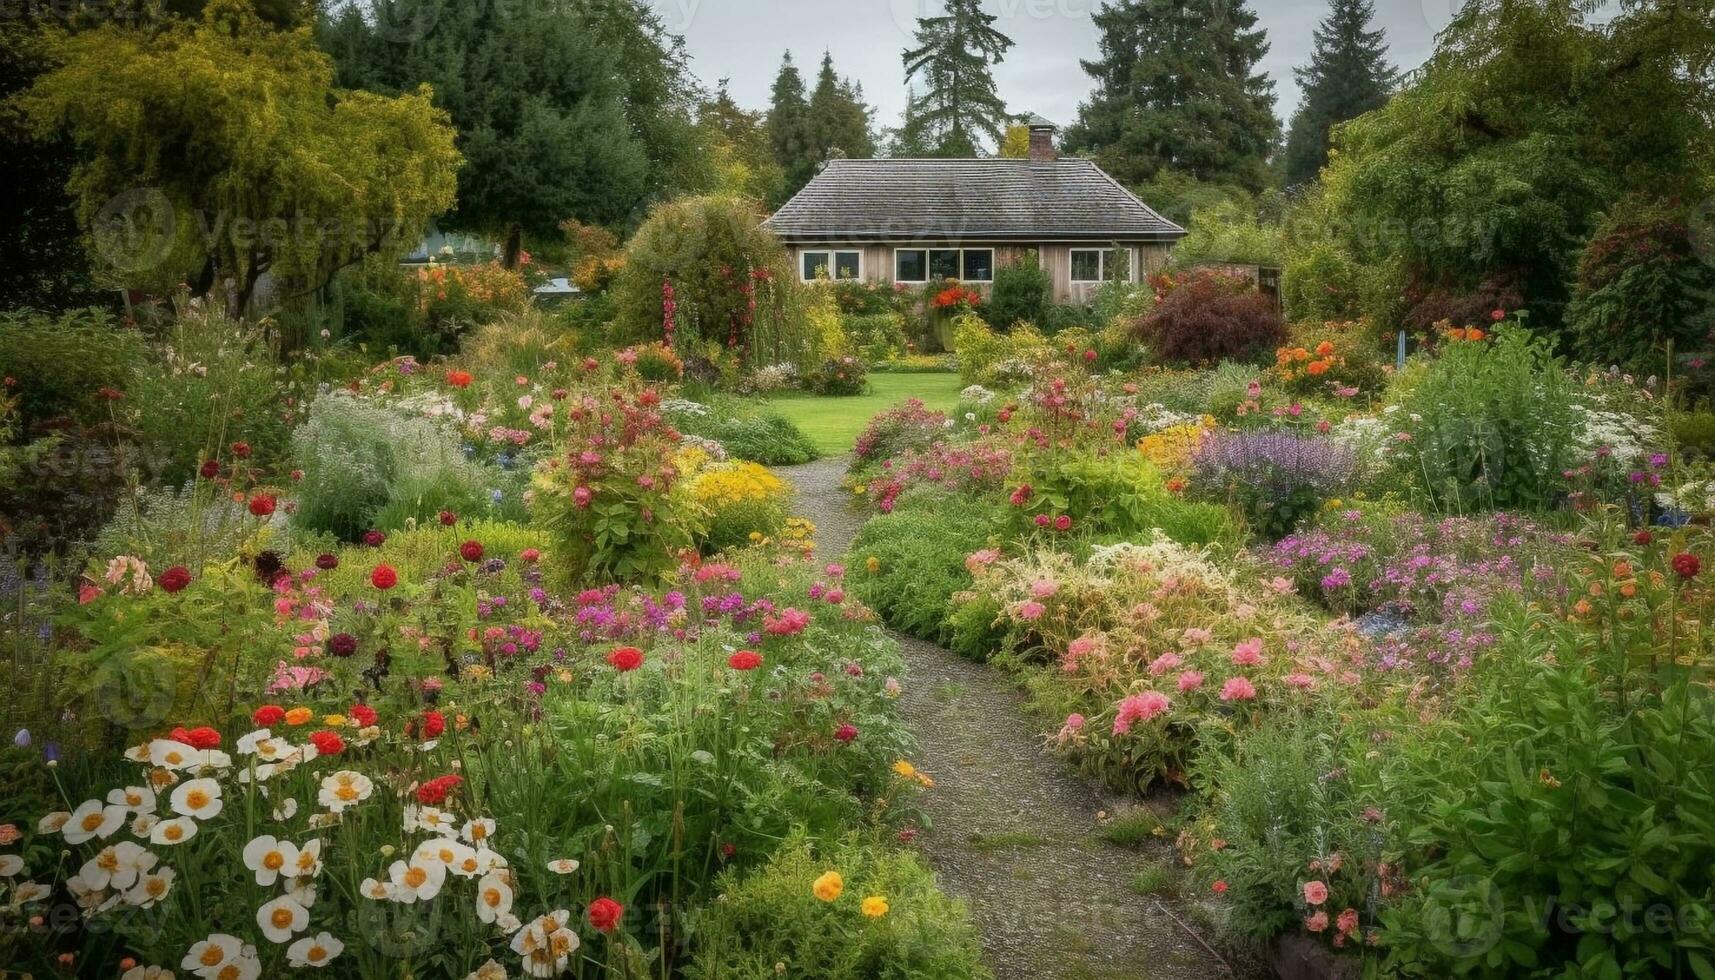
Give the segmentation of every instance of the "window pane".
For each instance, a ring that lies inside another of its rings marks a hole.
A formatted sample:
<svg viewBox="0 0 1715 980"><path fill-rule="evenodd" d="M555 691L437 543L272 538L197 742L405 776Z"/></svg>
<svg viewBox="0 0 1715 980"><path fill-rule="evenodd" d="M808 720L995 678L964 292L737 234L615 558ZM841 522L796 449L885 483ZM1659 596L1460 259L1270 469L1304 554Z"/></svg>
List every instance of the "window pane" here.
<svg viewBox="0 0 1715 980"><path fill-rule="evenodd" d="M835 257L835 263L833 271L833 278L839 280L859 279L860 275L860 252L836 252Z"/></svg>
<svg viewBox="0 0 1715 980"><path fill-rule="evenodd" d="M988 249L971 249L964 251L964 273L963 277L966 281L983 282L993 281L993 251Z"/></svg>
<svg viewBox="0 0 1715 980"><path fill-rule="evenodd" d="M1111 281L1127 282L1131 281L1130 264L1130 249L1115 249L1107 251L1104 272L1104 279Z"/></svg>
<svg viewBox="0 0 1715 980"><path fill-rule="evenodd" d="M1075 282L1095 282L1101 279L1100 259L1101 255L1100 251L1091 249L1077 249L1071 251L1071 270L1070 279Z"/></svg>
<svg viewBox="0 0 1715 980"><path fill-rule="evenodd" d="M927 277L927 254L925 250L896 250L896 265L895 280L899 282L924 282Z"/></svg>
<svg viewBox="0 0 1715 980"><path fill-rule="evenodd" d="M829 253L825 252L807 252L802 253L802 269L801 278L807 281L828 273Z"/></svg>
<svg viewBox="0 0 1715 980"><path fill-rule="evenodd" d="M960 251L955 249L938 249L929 251L929 270L932 278L939 279L949 278L956 279L960 276Z"/></svg>

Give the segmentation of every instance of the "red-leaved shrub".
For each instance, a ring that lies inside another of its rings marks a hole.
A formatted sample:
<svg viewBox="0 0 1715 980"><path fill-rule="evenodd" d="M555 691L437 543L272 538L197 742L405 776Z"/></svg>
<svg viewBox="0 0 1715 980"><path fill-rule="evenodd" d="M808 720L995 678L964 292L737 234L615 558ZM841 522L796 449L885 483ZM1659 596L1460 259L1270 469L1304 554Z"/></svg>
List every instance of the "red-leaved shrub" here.
<svg viewBox="0 0 1715 980"><path fill-rule="evenodd" d="M1153 311L1136 321L1134 333L1159 363L1209 365L1225 360L1252 361L1271 354L1287 337L1286 325L1268 298L1257 291L1247 279L1209 270L1198 270L1166 289Z"/></svg>

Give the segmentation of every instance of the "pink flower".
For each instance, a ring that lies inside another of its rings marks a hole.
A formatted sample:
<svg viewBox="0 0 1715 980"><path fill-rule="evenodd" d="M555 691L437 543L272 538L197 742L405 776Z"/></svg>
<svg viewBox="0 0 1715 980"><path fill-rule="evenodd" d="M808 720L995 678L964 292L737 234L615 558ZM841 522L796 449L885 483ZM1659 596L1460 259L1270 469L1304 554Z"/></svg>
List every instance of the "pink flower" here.
<svg viewBox="0 0 1715 980"><path fill-rule="evenodd" d="M1326 930L1329 924L1327 912L1320 910L1304 919L1304 926L1309 932L1320 933Z"/></svg>
<svg viewBox="0 0 1715 980"><path fill-rule="evenodd" d="M1160 676L1180 666L1182 660L1176 653L1168 652L1156 658L1149 664L1147 669L1152 676Z"/></svg>
<svg viewBox="0 0 1715 980"><path fill-rule="evenodd" d="M1072 526L1072 518L1068 515L1061 515L1055 518L1054 524L1055 529L1062 532L1069 531Z"/></svg>
<svg viewBox="0 0 1715 980"><path fill-rule="evenodd" d="M1047 514L1036 514L1034 521L1037 527L1047 527L1051 521Z"/></svg>
<svg viewBox="0 0 1715 980"><path fill-rule="evenodd" d="M1057 583L1051 580L1042 579L1031 582L1029 590L1032 597L1038 599L1044 599L1054 596L1057 592L1059 587Z"/></svg>
<svg viewBox="0 0 1715 980"><path fill-rule="evenodd" d="M1349 907L1340 913L1336 921L1337 927L1342 934L1349 935L1357 931L1359 923L1357 910Z"/></svg>
<svg viewBox="0 0 1715 980"><path fill-rule="evenodd" d="M967 570L974 576L998 560L1000 556L998 549L982 549L966 557L965 564Z"/></svg>
<svg viewBox="0 0 1715 980"><path fill-rule="evenodd" d="M1172 704L1166 695L1153 691L1128 696L1120 702L1112 730L1115 736L1127 734L1135 722L1146 722L1169 709Z"/></svg>
<svg viewBox="0 0 1715 980"><path fill-rule="evenodd" d="M1228 679L1223 686L1220 696L1221 701L1250 700L1255 698L1256 692L1254 685L1247 679L1241 676Z"/></svg>
<svg viewBox="0 0 1715 980"><path fill-rule="evenodd" d="M1184 630L1182 634L1183 642L1189 646L1198 646L1206 644L1211 641L1212 635L1211 630L1193 627Z"/></svg>
<svg viewBox="0 0 1715 980"><path fill-rule="evenodd" d="M1242 641L1236 645L1232 654L1232 663L1236 666L1254 666L1262 663L1263 641L1259 638L1253 637Z"/></svg>
<svg viewBox="0 0 1715 980"><path fill-rule="evenodd" d="M1187 693L1201 687L1205 679L1202 673L1195 671L1187 671L1180 674L1177 680L1178 690L1182 693Z"/></svg>
<svg viewBox="0 0 1715 980"><path fill-rule="evenodd" d="M1084 727L1086 720L1082 714L1072 713L1067 716L1056 738L1061 743L1067 742L1076 736Z"/></svg>
<svg viewBox="0 0 1715 980"><path fill-rule="evenodd" d="M1309 690L1315 686L1315 679L1310 675L1302 673L1293 673L1282 678L1283 682L1290 687L1302 690Z"/></svg>
<svg viewBox="0 0 1715 980"><path fill-rule="evenodd" d="M1034 601L1025 601L1018 608L1018 616L1025 621L1034 621L1040 618L1046 610L1042 604Z"/></svg>
<svg viewBox="0 0 1715 980"><path fill-rule="evenodd" d="M573 492L573 499L576 505L581 508L589 505L594 495L592 490L586 486L577 486Z"/></svg>
<svg viewBox="0 0 1715 980"><path fill-rule="evenodd" d="M1312 880L1303 885L1303 893L1305 901L1309 904L1314 906L1323 904L1328 899L1328 889L1325 883L1319 880Z"/></svg>
<svg viewBox="0 0 1715 980"><path fill-rule="evenodd" d="M810 615L794 608L786 608L778 617L771 615L765 617L764 628L767 633L778 636L786 636L795 635L804 631L810 623Z"/></svg>

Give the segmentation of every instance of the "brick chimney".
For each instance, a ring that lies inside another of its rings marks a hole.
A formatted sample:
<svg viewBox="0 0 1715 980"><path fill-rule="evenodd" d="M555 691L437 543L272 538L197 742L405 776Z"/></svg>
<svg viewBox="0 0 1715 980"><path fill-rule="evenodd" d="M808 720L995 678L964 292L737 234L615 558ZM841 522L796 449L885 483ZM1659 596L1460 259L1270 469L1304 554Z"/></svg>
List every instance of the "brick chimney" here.
<svg viewBox="0 0 1715 980"><path fill-rule="evenodd" d="M1033 162L1054 162L1057 158L1057 151L1055 145L1055 135L1057 131L1055 124L1037 115L1032 115L1027 122L1029 137L1029 159Z"/></svg>

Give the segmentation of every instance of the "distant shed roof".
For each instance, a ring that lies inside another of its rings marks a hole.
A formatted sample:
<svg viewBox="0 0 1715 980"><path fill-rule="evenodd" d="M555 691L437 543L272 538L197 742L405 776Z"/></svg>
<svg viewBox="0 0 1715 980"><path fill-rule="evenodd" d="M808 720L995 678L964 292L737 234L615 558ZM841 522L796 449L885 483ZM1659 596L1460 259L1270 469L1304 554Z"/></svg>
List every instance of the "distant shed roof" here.
<svg viewBox="0 0 1715 980"><path fill-rule="evenodd" d="M1186 231L1154 211L1090 160L1067 158L1049 161L984 157L980 159L835 159L766 222L788 242L831 241L918 241L985 240L1052 241L1178 240Z"/></svg>

